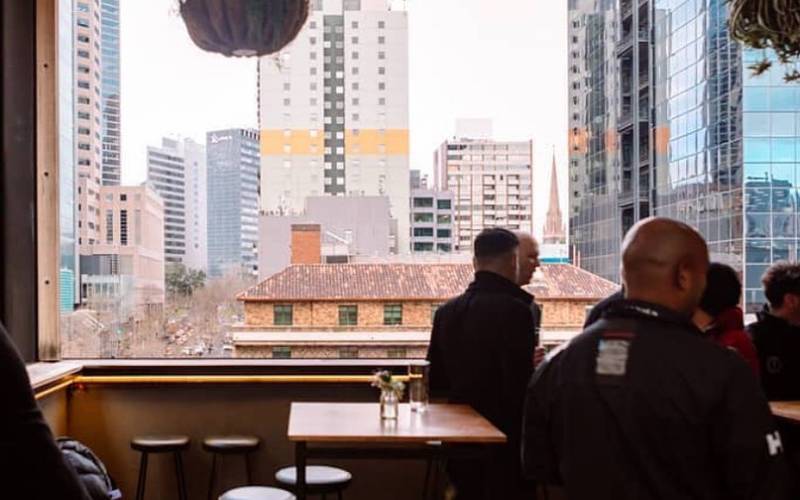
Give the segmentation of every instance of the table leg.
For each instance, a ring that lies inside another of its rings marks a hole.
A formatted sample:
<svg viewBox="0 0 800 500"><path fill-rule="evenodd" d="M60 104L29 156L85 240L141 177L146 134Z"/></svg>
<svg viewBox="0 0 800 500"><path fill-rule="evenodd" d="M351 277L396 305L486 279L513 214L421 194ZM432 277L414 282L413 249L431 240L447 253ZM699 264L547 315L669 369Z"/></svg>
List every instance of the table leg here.
<svg viewBox="0 0 800 500"><path fill-rule="evenodd" d="M295 455L296 477L296 494L297 500L306 500L306 492L307 488L306 479L306 443L301 441L296 443Z"/></svg>

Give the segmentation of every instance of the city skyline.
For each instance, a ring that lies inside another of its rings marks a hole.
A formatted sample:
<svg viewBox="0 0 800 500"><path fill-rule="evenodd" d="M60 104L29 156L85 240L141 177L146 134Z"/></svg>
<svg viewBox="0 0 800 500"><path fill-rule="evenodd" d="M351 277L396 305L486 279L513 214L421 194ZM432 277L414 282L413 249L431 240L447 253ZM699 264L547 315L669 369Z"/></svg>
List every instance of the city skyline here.
<svg viewBox="0 0 800 500"><path fill-rule="evenodd" d="M546 187L553 144L557 152L559 168L566 165L566 89L566 63L560 55L566 46L566 6L540 1L502 0L500 8L491 8L477 0L433 2L409 1L410 168L432 173L431 151L454 133L452 123L459 117L492 117L497 139L534 139L534 183ZM146 179L146 146L157 142L163 137L185 136L201 142L208 131L229 128L257 128L256 59L229 59L200 51L189 40L181 19L167 0L142 5L136 2L121 3L122 114L123 184L136 184ZM535 197L535 233L541 233L547 206L546 188ZM552 75L546 79L537 79L536 66L544 65ZM475 72L466 62L479 59L487 71ZM566 183L560 183L562 210L566 213ZM146 19L148 26L146 38L139 27ZM486 37L473 36L479 29ZM449 36L442 36L443 25ZM437 79L424 77L436 73Z"/></svg>

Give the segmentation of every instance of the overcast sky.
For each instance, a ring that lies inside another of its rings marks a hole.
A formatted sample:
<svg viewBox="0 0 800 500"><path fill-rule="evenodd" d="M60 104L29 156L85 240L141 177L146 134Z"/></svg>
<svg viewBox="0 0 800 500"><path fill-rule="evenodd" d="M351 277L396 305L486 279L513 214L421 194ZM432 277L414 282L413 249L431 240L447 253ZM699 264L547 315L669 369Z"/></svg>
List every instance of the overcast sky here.
<svg viewBox="0 0 800 500"><path fill-rule="evenodd" d="M533 139L535 144L535 213L537 233L541 231L547 200L550 161L554 146L558 160L562 210L566 218L567 63L566 44L566 0L409 0L411 166L430 173L434 148L454 132L454 120L459 117L484 117L493 119L496 139ZM121 0L122 169L124 183L140 183L146 177L146 145L158 145L163 135L182 135L204 141L206 131L231 127L257 127L255 59L229 59L199 50L191 43L176 8L177 0Z"/></svg>

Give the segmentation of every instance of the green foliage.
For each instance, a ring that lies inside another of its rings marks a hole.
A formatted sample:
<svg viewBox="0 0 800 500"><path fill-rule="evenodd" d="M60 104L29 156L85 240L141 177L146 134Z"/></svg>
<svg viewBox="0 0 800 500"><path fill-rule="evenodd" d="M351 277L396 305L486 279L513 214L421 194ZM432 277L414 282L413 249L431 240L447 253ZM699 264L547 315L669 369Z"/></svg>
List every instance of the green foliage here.
<svg viewBox="0 0 800 500"><path fill-rule="evenodd" d="M204 271L200 270L188 269L182 264L168 264L165 275L167 292L174 295L190 296L197 290L204 287L207 277Z"/></svg>

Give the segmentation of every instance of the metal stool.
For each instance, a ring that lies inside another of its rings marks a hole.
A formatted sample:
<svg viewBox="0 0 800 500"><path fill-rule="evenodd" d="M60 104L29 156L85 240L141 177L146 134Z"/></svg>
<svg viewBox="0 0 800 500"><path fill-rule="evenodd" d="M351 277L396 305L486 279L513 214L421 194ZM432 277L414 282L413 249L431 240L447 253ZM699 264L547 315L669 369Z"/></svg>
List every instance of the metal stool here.
<svg viewBox="0 0 800 500"><path fill-rule="evenodd" d="M306 475L307 493L314 495L321 495L322 500L325 500L328 493L336 493L339 500L343 498L343 492L349 485L352 479L352 474L345 470L328 466L306 466ZM296 472L296 466L281 468L275 475L276 482L290 490L295 490L297 481Z"/></svg>
<svg viewBox="0 0 800 500"><path fill-rule="evenodd" d="M294 500L295 496L287 491L270 487L252 486L237 488L226 492L217 500Z"/></svg>
<svg viewBox="0 0 800 500"><path fill-rule="evenodd" d="M134 437L131 442L131 448L142 453L141 457L136 498L138 500L143 500L145 491L148 460L149 453L172 453L174 457L179 500L187 500L187 495L183 469L181 452L189 448L190 438L186 436L174 435L165 435L163 436L146 436Z"/></svg>
<svg viewBox="0 0 800 500"><path fill-rule="evenodd" d="M253 484L250 460L250 453L258 449L260 445L260 439L255 436L213 436L205 438L202 446L205 451L212 453L212 463L209 482L208 495L209 500L213 499L213 494L216 472L217 455L244 455L245 460L247 483L249 485Z"/></svg>

